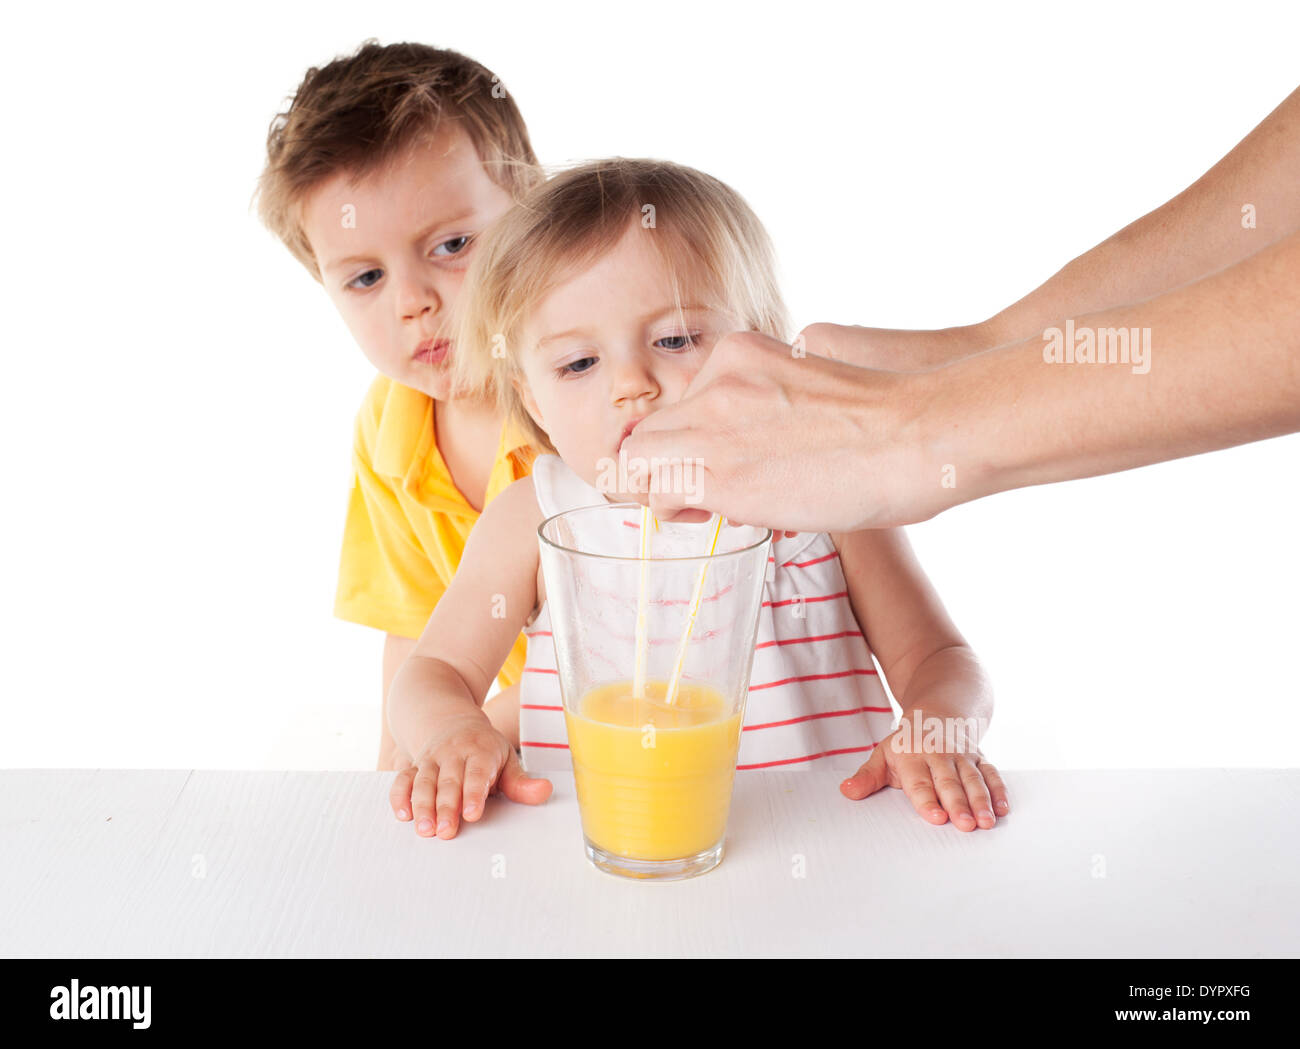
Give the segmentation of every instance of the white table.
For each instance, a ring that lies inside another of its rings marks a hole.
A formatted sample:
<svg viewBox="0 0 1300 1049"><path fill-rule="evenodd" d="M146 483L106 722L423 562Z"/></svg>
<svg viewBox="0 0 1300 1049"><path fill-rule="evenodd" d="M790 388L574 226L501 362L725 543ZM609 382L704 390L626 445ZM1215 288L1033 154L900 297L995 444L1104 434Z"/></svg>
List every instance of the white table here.
<svg viewBox="0 0 1300 1049"><path fill-rule="evenodd" d="M449 841L421 838L390 815L388 773L125 770L0 770L0 956L21 957L853 956L948 956L1293 957L1300 952L1299 770L1005 772L1013 809L991 832L924 824L898 789L855 803L838 794L839 773L755 771L738 775L724 861L707 875L676 883L636 883L598 872L584 857L571 774L552 777L556 790L546 805L527 807L493 799L484 819Z"/></svg>

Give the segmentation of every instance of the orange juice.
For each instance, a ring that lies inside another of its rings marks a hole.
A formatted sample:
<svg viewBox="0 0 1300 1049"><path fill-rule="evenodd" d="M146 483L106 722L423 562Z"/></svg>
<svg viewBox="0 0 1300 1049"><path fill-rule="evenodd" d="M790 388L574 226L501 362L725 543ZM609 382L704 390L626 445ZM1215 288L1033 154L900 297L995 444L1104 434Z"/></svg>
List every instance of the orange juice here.
<svg viewBox="0 0 1300 1049"><path fill-rule="evenodd" d="M564 711L584 834L593 845L617 856L645 860L668 860L692 856L716 846L724 836L741 730L741 716L720 693L704 685L681 682L673 706L665 704L666 681L647 681L645 698L635 699L631 680L596 687L580 697L577 714Z"/></svg>

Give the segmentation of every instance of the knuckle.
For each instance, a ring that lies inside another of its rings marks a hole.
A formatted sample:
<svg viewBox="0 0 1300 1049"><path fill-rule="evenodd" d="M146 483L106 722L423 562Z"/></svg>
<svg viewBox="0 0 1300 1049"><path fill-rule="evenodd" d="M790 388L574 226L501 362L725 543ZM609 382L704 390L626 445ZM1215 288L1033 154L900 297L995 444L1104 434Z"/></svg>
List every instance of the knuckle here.
<svg viewBox="0 0 1300 1049"><path fill-rule="evenodd" d="M751 333L740 331L733 331L723 334L718 340L714 347L711 356L716 357L720 355L725 359L741 351L744 347Z"/></svg>
<svg viewBox="0 0 1300 1049"><path fill-rule="evenodd" d="M710 409L724 418L729 418L735 413L736 401L735 383L730 381L721 381L712 386L709 391Z"/></svg>
<svg viewBox="0 0 1300 1049"><path fill-rule="evenodd" d="M467 782L472 780L476 782L485 780L492 776L496 770L496 765L483 762L473 762L467 763L465 773Z"/></svg>

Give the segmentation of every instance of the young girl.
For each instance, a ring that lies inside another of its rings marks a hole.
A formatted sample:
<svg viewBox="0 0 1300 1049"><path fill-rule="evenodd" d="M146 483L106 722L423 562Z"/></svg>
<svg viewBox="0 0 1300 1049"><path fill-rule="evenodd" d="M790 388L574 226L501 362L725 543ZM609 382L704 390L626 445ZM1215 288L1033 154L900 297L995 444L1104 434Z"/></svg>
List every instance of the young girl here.
<svg viewBox="0 0 1300 1049"><path fill-rule="evenodd" d="M536 533L541 521L566 509L636 498L618 487L626 472L611 469L629 432L647 415L678 400L718 339L730 331L759 331L784 341L788 330L767 233L737 193L705 174L667 162L616 158L578 166L542 185L485 233L463 297L456 369L464 387L491 392L545 453L488 507L471 534L457 574L391 686L389 728L413 767L396 778L390 800L399 819L415 818L419 834L454 838L461 818L479 819L490 792L535 805L549 797L551 784L524 772L571 768ZM784 536L774 539L736 768L859 768L840 788L849 798L862 798L886 785L904 788L921 817L967 830L990 826L1010 808L998 772L951 729L987 723L991 693L975 657L947 616L899 530ZM488 687L522 627L529 638L518 720L521 755L481 710ZM884 674L905 715L897 733L879 673Z"/></svg>

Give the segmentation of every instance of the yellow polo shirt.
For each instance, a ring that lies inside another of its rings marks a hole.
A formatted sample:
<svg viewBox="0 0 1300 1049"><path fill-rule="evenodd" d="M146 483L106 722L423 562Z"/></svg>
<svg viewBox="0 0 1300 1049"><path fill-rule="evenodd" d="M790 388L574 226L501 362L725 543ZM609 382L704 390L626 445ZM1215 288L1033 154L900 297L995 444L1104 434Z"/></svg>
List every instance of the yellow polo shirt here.
<svg viewBox="0 0 1300 1049"><path fill-rule="evenodd" d="M379 374L372 384L356 417L353 458L354 478L347 511L334 612L340 618L409 638L418 638L457 569L468 536L479 515L455 485L437 446L432 398ZM514 481L528 474L536 453L518 428L504 425L485 496L485 505ZM517 681L524 665L526 640L521 633L497 678L503 689Z"/></svg>

